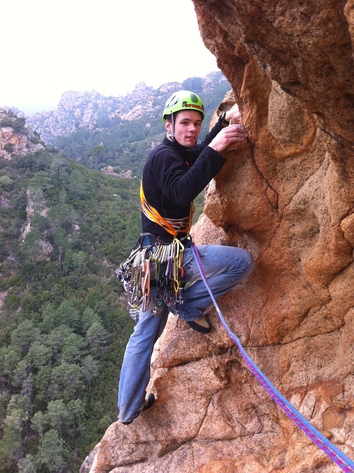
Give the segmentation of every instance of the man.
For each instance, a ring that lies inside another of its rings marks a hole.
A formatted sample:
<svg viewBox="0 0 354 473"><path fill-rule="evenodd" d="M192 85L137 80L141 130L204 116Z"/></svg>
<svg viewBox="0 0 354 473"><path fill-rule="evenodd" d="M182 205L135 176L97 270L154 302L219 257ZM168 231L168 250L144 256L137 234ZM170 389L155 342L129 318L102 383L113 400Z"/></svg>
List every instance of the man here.
<svg viewBox="0 0 354 473"><path fill-rule="evenodd" d="M120 376L118 401L119 419L123 424L129 424L145 410L151 407L155 399L152 393L145 401L146 389L150 376L150 361L154 345L164 328L170 311L177 315L196 331L207 335L212 329L202 314L211 304L210 296L202 280L190 244L189 231L192 223L193 201L225 164L226 160L221 154L231 143L242 141L247 137L247 132L240 123L240 115L236 107L223 114L201 144L196 144L204 117L204 106L199 96L190 91L178 91L167 100L162 119L165 125L166 135L162 143L151 152L144 167L141 189L143 244L161 251L169 251L177 245L183 245L183 256L180 292L180 300L167 295L168 285L161 291L161 283L167 278L149 282L149 296L140 309L139 319L127 345ZM250 273L253 267L253 260L250 252L239 248L215 245L205 245L197 247L208 283L215 297L219 297L232 289ZM156 264L163 262L155 255Z"/></svg>

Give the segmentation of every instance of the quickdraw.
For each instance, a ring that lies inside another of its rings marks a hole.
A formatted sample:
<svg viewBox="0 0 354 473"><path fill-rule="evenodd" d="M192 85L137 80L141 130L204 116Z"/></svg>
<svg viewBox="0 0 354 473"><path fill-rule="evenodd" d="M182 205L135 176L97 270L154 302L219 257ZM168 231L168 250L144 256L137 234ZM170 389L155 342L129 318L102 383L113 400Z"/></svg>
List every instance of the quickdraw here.
<svg viewBox="0 0 354 473"><path fill-rule="evenodd" d="M128 295L128 304L129 314L136 323L138 322L140 309L145 311L150 307L155 316L159 315L164 306L172 306L177 303L182 303L183 278L185 280L185 273L182 266L184 250L184 246L181 241L176 238L169 244L158 243L153 245L143 246L143 239L142 235L136 247L131 253L125 262L121 263L116 273L124 288ZM156 286L153 301L151 294L151 287Z"/></svg>
<svg viewBox="0 0 354 473"><path fill-rule="evenodd" d="M182 297L183 284L180 276L185 273L182 266L184 250L184 246L181 241L176 238L174 238L171 244L167 245L159 244L152 256L152 261L155 265L155 274L156 292L152 312L158 316L164 306L171 306L183 302Z"/></svg>
<svg viewBox="0 0 354 473"><path fill-rule="evenodd" d="M132 251L126 261L120 264L119 268L116 270L116 274L128 295L128 302L129 314L136 323L138 320L140 307L146 310L150 302L150 263L152 251L152 247L143 247L140 242Z"/></svg>

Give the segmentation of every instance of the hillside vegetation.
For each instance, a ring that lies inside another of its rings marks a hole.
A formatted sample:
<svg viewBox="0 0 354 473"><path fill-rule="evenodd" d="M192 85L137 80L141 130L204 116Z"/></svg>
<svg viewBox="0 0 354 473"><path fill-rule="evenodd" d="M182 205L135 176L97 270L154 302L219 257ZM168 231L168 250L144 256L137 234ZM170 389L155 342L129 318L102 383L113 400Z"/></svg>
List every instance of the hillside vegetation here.
<svg viewBox="0 0 354 473"><path fill-rule="evenodd" d="M1 268L0 293L2 301L0 324L0 417L1 421L0 460L0 472L17 471L16 464L21 472L76 471L87 453L97 442L108 425L116 419L116 386L126 341L132 329L132 324L120 299L120 287L114 275L114 270L134 244L140 229L137 195L139 181L114 178L86 168L52 151L46 150L24 157L14 157L10 162L0 161L1 204L0 209L0 252ZM25 233L29 215L31 219L31 232Z"/></svg>

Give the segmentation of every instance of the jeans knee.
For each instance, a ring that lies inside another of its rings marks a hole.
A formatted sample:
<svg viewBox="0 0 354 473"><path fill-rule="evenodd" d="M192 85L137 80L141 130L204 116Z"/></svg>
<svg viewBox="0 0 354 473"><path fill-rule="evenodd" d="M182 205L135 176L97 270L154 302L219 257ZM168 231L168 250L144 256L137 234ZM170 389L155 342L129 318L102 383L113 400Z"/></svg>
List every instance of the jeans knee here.
<svg viewBox="0 0 354 473"><path fill-rule="evenodd" d="M255 263L252 254L247 250L238 248L238 254L237 258L239 263L238 264L235 269L236 274L240 275L240 269L242 273L242 278L246 277L253 271Z"/></svg>
<svg viewBox="0 0 354 473"><path fill-rule="evenodd" d="M245 267L247 275L251 273L253 271L255 264L253 256L249 251L245 250L247 254L246 259L246 263Z"/></svg>

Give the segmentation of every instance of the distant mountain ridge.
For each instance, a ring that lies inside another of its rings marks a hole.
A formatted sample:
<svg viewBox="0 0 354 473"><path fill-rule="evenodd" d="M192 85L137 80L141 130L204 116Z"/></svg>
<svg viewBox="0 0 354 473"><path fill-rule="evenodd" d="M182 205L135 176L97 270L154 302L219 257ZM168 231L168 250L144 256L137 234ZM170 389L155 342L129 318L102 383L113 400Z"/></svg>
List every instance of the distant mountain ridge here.
<svg viewBox="0 0 354 473"><path fill-rule="evenodd" d="M27 118L27 122L33 131L39 133L42 139L49 144L54 144L58 137L68 136L82 128L93 130L117 125L122 121L131 121L138 120L144 117L151 119L160 118L161 111L168 95L179 89L185 88L206 96L213 93L218 86L223 85L230 90L230 86L220 71L210 73L203 78L188 78L183 83L173 82L164 84L157 89L147 85L143 82L138 83L132 92L124 96L105 96L96 91L66 91L62 96L56 110L48 112L41 112Z"/></svg>
<svg viewBox="0 0 354 473"><path fill-rule="evenodd" d="M64 93L55 111L38 113L26 120L32 130L40 135L41 139L48 144L56 147L60 152L92 169L101 170L109 169L117 175L141 176L143 165L150 150L163 139L164 132L161 116L166 100L174 91L184 89L193 91L202 97L206 113L201 137L205 132L213 113L231 87L220 71L210 73L203 78L197 77L189 78L182 82L171 82L163 85L157 89L148 86L141 81L129 95L116 97L106 97L95 91L87 92L68 91Z"/></svg>

